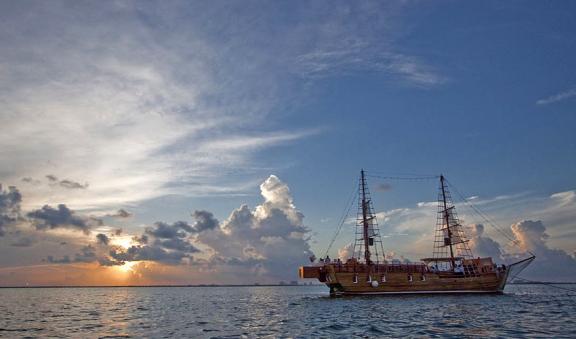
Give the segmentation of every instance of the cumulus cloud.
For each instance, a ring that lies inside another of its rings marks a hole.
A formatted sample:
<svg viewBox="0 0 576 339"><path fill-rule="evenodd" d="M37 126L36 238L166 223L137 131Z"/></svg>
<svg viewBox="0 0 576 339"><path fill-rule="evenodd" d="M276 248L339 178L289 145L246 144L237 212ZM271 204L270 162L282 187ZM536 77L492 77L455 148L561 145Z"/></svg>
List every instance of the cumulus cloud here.
<svg viewBox="0 0 576 339"><path fill-rule="evenodd" d="M20 205L22 201L22 196L16 187L10 186L7 191L3 189L0 183L0 236L5 236L6 228L16 223L20 218Z"/></svg>
<svg viewBox="0 0 576 339"><path fill-rule="evenodd" d="M530 251L536 255L536 259L526 270L526 275L532 278L547 281L573 281L576 276L576 259L565 251L560 249L550 248L547 243L549 238L545 225L540 221L525 220L511 225L512 232L518 241L520 249L524 251Z"/></svg>
<svg viewBox="0 0 576 339"><path fill-rule="evenodd" d="M197 242L210 247L214 251L208 262L217 265L233 263L244 268L234 274L255 274L265 275L269 278L280 279L294 278L294 267L306 262L312 254L306 236L308 230L303 223L304 216L295 208L289 187L276 176L272 175L259 186L264 199L263 203L252 210L246 204L234 210L226 220L222 222L220 226L200 232L196 237Z"/></svg>
<svg viewBox="0 0 576 339"><path fill-rule="evenodd" d="M40 209L29 212L27 216L38 230L45 230L61 228L79 230L87 234L89 233L92 227L102 225L102 221L99 219L90 217L86 217L78 215L64 204L59 204L56 209L46 204Z"/></svg>
<svg viewBox="0 0 576 339"><path fill-rule="evenodd" d="M196 210L192 215L195 220L195 222L192 228L195 232L200 232L213 229L219 226L218 220L214 218L213 214L210 212L202 210Z"/></svg>
<svg viewBox="0 0 576 339"><path fill-rule="evenodd" d="M504 250L502 246L496 241L489 237L484 235L484 227L480 224L472 225L472 235L470 243L471 248L474 253L481 256L490 256L497 259L499 258L509 264L528 257L532 252L537 258L531 263L521 275L530 279L545 281L573 281L576 276L576 259L564 250L549 247L548 240L550 237L547 233L547 229L542 221L524 220L511 225L510 229L516 241L508 245L508 250Z"/></svg>
<svg viewBox="0 0 576 339"><path fill-rule="evenodd" d="M354 256L353 249L353 243L349 243L347 244L338 250L338 258L344 262L353 257Z"/></svg>
<svg viewBox="0 0 576 339"><path fill-rule="evenodd" d="M472 251L475 255L483 257L491 257L497 261L502 258L502 250L500 244L491 238L484 235L484 224L474 224L467 227L471 230L469 246Z"/></svg>

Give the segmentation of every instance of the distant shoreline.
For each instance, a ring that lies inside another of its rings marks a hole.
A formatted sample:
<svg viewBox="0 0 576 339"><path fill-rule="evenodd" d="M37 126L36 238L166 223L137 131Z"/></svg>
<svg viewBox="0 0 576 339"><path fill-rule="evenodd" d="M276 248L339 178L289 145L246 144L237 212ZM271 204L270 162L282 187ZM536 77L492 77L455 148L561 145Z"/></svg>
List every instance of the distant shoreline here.
<svg viewBox="0 0 576 339"><path fill-rule="evenodd" d="M188 285L116 285L112 286L104 285L90 285L84 286L72 285L68 286L64 285L58 286L43 285L29 286L0 286L0 289L31 288L129 288L156 288L160 287L165 288L179 288L202 287L280 287L314 287L325 286L321 284L246 284L192 284ZM565 285L576 284L576 282L513 282L508 285Z"/></svg>

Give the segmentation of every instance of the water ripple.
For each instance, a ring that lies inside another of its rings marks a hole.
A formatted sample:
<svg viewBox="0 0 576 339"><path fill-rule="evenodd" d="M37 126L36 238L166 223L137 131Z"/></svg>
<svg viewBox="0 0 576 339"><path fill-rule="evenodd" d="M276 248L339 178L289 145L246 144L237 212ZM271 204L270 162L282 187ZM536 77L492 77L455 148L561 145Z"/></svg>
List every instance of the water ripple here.
<svg viewBox="0 0 576 339"><path fill-rule="evenodd" d="M379 337L484 337L488 338L507 337L572 337L576 331L576 297L565 292L538 285L509 286L506 295L354 297L329 298L325 287L203 287L181 288L73 288L51 289L0 289L0 337L14 338L29 337L52 337L119 338L142 337L168 338L174 337L215 338L297 338L318 337L322 338Z"/></svg>

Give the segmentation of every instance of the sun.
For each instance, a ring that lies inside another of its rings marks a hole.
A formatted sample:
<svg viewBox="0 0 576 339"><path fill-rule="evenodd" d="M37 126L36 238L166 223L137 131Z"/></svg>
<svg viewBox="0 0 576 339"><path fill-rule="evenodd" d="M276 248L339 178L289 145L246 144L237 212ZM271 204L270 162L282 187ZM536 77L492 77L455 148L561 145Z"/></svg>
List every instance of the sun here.
<svg viewBox="0 0 576 339"><path fill-rule="evenodd" d="M134 272L133 267L138 263L135 261L127 261L122 265L117 266L117 267L121 272L125 273Z"/></svg>
<svg viewBox="0 0 576 339"><path fill-rule="evenodd" d="M121 237L117 237L113 238L112 243L114 245L119 246L125 249L127 249L133 245L135 245L134 244L131 237L127 236L119 236Z"/></svg>

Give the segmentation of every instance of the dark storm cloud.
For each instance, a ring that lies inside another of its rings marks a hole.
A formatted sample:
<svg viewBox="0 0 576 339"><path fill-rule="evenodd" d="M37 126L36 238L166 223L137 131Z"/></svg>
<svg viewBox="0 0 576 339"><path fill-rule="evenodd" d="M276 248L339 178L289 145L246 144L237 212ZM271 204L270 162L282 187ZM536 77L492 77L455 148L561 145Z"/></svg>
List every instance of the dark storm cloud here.
<svg viewBox="0 0 576 339"><path fill-rule="evenodd" d="M47 256L46 261L53 263L63 264L76 263L91 263L99 260L96 254L95 248L90 245L88 245L81 248L79 253L75 254L72 260L69 255L64 255L61 259L57 259L52 256Z"/></svg>
<svg viewBox="0 0 576 339"><path fill-rule="evenodd" d="M103 266L119 266L124 265L125 262L112 259L108 257L99 257L97 260L100 265Z"/></svg>
<svg viewBox="0 0 576 339"><path fill-rule="evenodd" d="M106 235L102 233L100 233L96 235L97 243L100 244L104 245L108 245L110 241L110 238Z"/></svg>
<svg viewBox="0 0 576 339"><path fill-rule="evenodd" d="M199 250L187 241L183 240L179 238L172 239L162 240L159 239L155 240L154 245L157 246L172 250L176 250L190 253L199 252Z"/></svg>
<svg viewBox="0 0 576 339"><path fill-rule="evenodd" d="M131 240L141 245L143 245L147 244L149 239L147 235L144 234L140 236L133 236Z"/></svg>
<svg viewBox="0 0 576 339"><path fill-rule="evenodd" d="M20 213L20 204L22 200L22 196L16 187L10 186L7 191L3 190L0 183L0 236L4 236L6 228L14 224L21 218Z"/></svg>
<svg viewBox="0 0 576 339"><path fill-rule="evenodd" d="M98 226L102 225L102 221L96 218L86 217L76 215L74 211L70 210L65 204L59 204L57 208L54 208L48 205L43 206L42 208L28 213L27 215L37 230L44 230L60 228L64 228L80 230L87 234L93 226Z"/></svg>
<svg viewBox="0 0 576 339"><path fill-rule="evenodd" d="M161 222L157 222L151 227L146 228L145 233L140 236L135 236L131 239L139 244L126 249L118 247L112 247L109 254L110 258L106 265L115 264L119 262L132 261L154 261L169 264L180 264L184 258L192 258L190 254L200 252L190 241L190 234L196 233L196 228L183 221L179 221L172 224ZM209 224L213 219L211 213L203 214L206 218L205 222Z"/></svg>
<svg viewBox="0 0 576 339"><path fill-rule="evenodd" d="M169 264L180 264L183 258L189 257L189 255L182 251L169 251L157 246L132 246L123 252L115 248L110 251L110 256L117 261L154 261Z"/></svg>
<svg viewBox="0 0 576 339"><path fill-rule="evenodd" d="M163 239L185 238L188 235L185 233L190 233L194 231L193 227L186 222L182 221L177 221L176 223L170 224L162 222L156 222L153 227L149 227L145 229L146 234L150 235L156 238Z"/></svg>
<svg viewBox="0 0 576 339"><path fill-rule="evenodd" d="M74 261L77 262L89 263L97 260L95 249L95 248L90 245L82 247L80 253L76 253L75 256Z"/></svg>
<svg viewBox="0 0 576 339"><path fill-rule="evenodd" d="M196 221L193 226L194 232L201 232L205 230L210 230L214 229L219 226L218 220L214 218L213 214L211 212L203 210L196 210L192 215Z"/></svg>

